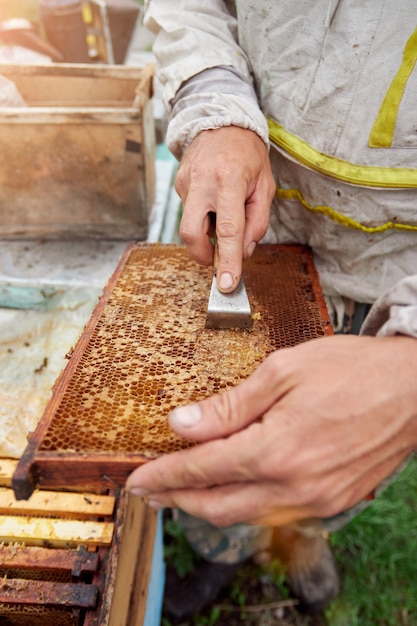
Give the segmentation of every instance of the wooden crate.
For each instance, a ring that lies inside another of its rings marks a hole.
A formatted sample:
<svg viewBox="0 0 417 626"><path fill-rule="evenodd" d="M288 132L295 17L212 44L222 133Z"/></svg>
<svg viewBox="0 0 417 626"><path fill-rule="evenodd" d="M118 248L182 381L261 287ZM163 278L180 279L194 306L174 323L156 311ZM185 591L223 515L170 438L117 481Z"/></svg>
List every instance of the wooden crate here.
<svg viewBox="0 0 417 626"><path fill-rule="evenodd" d="M154 200L155 134L151 99L152 93L153 67L135 68L120 66L94 66L87 64L51 64L34 66L2 65L1 74L15 83L26 103L26 107L0 109L0 238L78 238L145 239L147 232L148 216Z"/></svg>

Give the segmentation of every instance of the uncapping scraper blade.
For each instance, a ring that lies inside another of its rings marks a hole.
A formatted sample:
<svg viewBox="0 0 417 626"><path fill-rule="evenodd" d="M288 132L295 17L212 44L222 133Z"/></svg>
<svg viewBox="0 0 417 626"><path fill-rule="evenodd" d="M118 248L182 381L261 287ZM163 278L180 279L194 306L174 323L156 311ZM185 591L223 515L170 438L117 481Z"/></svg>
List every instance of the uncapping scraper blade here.
<svg viewBox="0 0 417 626"><path fill-rule="evenodd" d="M252 319L250 305L243 279L241 278L237 287L232 293L221 293L217 287L216 276L213 276L208 305L207 315L205 327L211 329L229 329L242 328L247 329L252 327Z"/></svg>

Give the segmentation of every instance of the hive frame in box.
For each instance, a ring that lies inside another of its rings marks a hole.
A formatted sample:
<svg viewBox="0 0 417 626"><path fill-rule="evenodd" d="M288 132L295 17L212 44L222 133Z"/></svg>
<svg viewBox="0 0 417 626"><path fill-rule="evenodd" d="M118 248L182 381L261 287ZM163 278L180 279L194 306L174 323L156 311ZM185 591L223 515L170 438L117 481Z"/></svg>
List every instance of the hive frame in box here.
<svg viewBox="0 0 417 626"><path fill-rule="evenodd" d="M123 491L111 491L105 494L86 492L79 493L39 490L28 502L14 501L10 483L12 472L16 464L16 460L0 459L0 577L5 581L0 590L0 623L21 624L43 626L62 624L66 626L127 626L142 625L147 611L147 597L151 582L151 572L158 517L139 498L131 498ZM104 535L99 530L105 526L111 527L111 532ZM5 535L4 521L12 530L12 535Z"/></svg>
<svg viewBox="0 0 417 626"><path fill-rule="evenodd" d="M13 488L18 499L28 498L36 487L86 489L121 488L130 472L138 465L159 455L192 445L171 433L166 420L169 411L176 406L198 400L238 384L272 351L333 333L311 251L304 246L260 245L252 258L244 262L244 279L251 304L254 321L252 330L217 330L204 329L212 269L201 267L191 261L185 248L177 245L143 244L131 243L126 249L63 372L57 382L40 423L33 434L13 476Z"/></svg>

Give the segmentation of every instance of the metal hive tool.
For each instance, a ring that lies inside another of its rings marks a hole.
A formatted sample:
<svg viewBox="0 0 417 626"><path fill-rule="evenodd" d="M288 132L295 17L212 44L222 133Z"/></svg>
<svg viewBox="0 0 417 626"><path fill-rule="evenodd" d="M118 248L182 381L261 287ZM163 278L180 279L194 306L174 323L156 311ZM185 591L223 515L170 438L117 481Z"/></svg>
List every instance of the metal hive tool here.
<svg viewBox="0 0 417 626"><path fill-rule="evenodd" d="M93 489L122 485L130 471L139 464L155 457L191 445L172 433L167 424L167 415L172 408L224 391L245 379L271 351L333 333L310 250L302 246L261 245L244 265L244 278L253 313L252 330L214 330L205 328L208 296L212 277L210 268L200 267L189 259L188 251L182 246L132 243L126 249L64 371L55 385L50 402L19 463L13 478L13 487L17 498L27 498L36 486L56 488Z"/></svg>

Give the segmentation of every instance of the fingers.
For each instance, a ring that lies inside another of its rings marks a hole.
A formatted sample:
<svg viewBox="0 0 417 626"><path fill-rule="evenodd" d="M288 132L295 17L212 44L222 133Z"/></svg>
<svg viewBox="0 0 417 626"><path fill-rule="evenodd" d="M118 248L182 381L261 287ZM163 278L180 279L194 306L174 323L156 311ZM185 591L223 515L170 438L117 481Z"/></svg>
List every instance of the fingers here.
<svg viewBox="0 0 417 626"><path fill-rule="evenodd" d="M260 520L273 519L276 526L289 524L299 520L311 517L309 506L298 507L286 504L287 498L284 490L275 485L259 483L230 484L210 489L177 490L164 494L151 495L146 499L151 508L178 508L190 514L208 521L217 527L226 527L237 523L256 524L264 523ZM282 504L278 507L274 506L276 501Z"/></svg>
<svg viewBox="0 0 417 626"><path fill-rule="evenodd" d="M313 518L329 518L353 507L358 503L369 499L369 495L382 479L396 470L404 460L403 455L396 455L365 470L357 476L347 476L341 471L336 472L331 476L323 477L323 485L319 484L317 477L313 478L308 488L303 482L293 483L284 480L243 482L223 484L210 488L176 489L155 493L141 491L138 495L145 496L147 503L153 508L159 509L164 507L179 508L194 516L204 519L219 527L224 527L239 523L279 526L287 525L302 520Z"/></svg>
<svg viewBox="0 0 417 626"><path fill-rule="evenodd" d="M218 252L217 273L217 281L219 289L225 292L233 291L239 281L242 269L243 245L245 230L245 190L237 180L233 180L233 173L224 168L210 177L194 170L192 174L196 179L196 183L190 180L183 206L183 215L180 227L180 236L186 244L192 258L200 264L207 265L213 263L213 247L210 240L210 213L216 213L216 235Z"/></svg>
<svg viewBox="0 0 417 626"><path fill-rule="evenodd" d="M275 194L276 186L272 176L272 173L269 167L265 167L262 172L262 176L260 176L252 193L246 200L245 209L246 220L243 247L244 258L249 258L253 253L258 242L260 241L267 231L270 219L270 209L273 198Z"/></svg>
<svg viewBox="0 0 417 626"><path fill-rule="evenodd" d="M251 131L235 127L227 127L200 133L185 152L176 180L176 189L183 202L183 214L180 227L180 235L194 260L204 266L213 263L213 250L209 234L209 212L215 212L217 217L216 229L218 250L217 276L219 290L226 292L233 291L239 282L242 269L242 259L251 255L257 243L265 233L268 225L271 200L275 189L266 148L261 139Z"/></svg>
<svg viewBox="0 0 417 626"><path fill-rule="evenodd" d="M243 247L245 224L245 200L243 195L231 194L231 190L228 185L227 187L219 190L219 198L217 202L216 235L217 241L218 255L216 271L216 277L218 289L224 293L228 293L234 290L239 282L242 270Z"/></svg>
<svg viewBox="0 0 417 626"><path fill-rule="evenodd" d="M254 459L253 444L258 438L256 431L262 424L256 424L232 438L208 442L195 447L163 456L139 467L129 476L126 485L128 491L141 489L145 493L155 493L181 489L200 489L234 482L238 483L247 482L251 473Z"/></svg>

